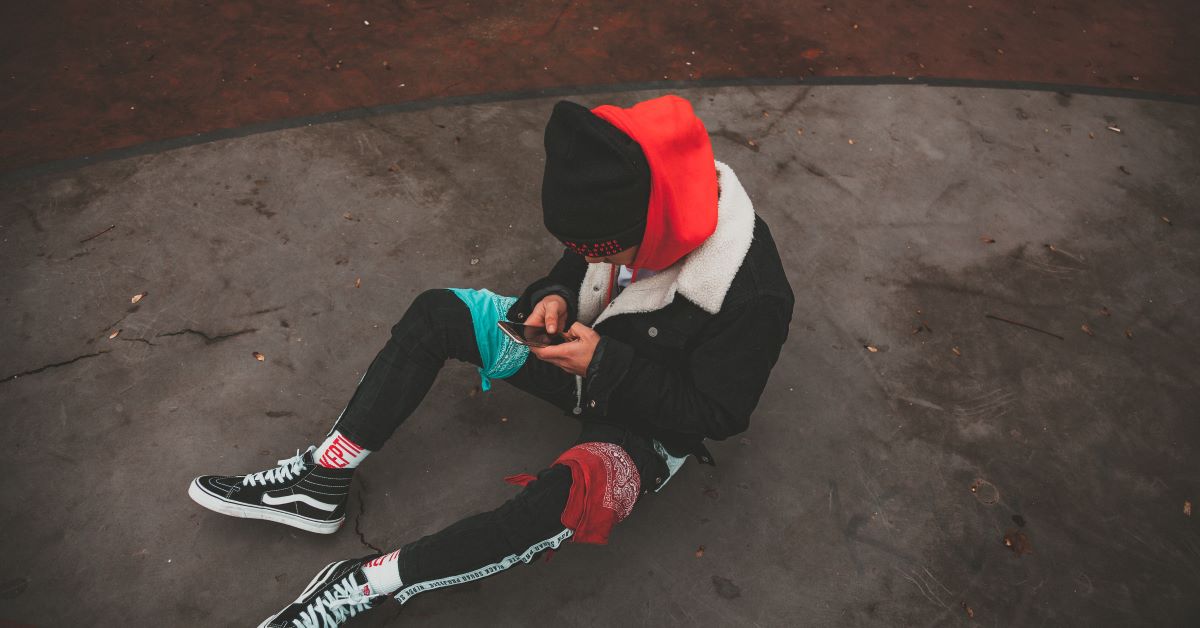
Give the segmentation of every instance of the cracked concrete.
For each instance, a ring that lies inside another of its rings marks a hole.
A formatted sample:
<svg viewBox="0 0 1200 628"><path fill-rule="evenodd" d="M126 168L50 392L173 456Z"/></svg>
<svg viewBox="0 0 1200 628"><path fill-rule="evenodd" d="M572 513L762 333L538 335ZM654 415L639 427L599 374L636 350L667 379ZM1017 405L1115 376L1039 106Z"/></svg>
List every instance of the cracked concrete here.
<svg viewBox="0 0 1200 628"><path fill-rule="evenodd" d="M354 492L355 497L358 505L358 511L354 518L354 530L364 548L368 549L375 553L383 553L385 550L375 545L368 541L361 527L362 523L362 518L366 513L364 494L366 491L366 481L361 478L357 478L357 487Z"/></svg>
<svg viewBox="0 0 1200 628"><path fill-rule="evenodd" d="M1200 615L1200 532L1182 503L1200 501L1197 341L1200 247L1196 210L1200 112L1195 106L1050 93L899 86L684 90L713 130L716 156L733 167L775 235L798 298L791 337L747 433L713 446L720 467L687 466L665 491L640 504L605 547L566 547L553 559L365 617L361 625L959 625L968 604L984 625L1185 625ZM0 620L37 624L253 625L288 601L329 560L393 548L500 502L514 491L501 478L540 469L575 438L575 425L504 385L479 395L474 368L452 364L389 446L363 463L346 527L330 537L216 515L192 504L185 488L195 474L262 470L325 435L394 322L417 293L435 285L517 292L558 257L538 215L542 129L552 100L524 100L404 113L255 135L0 184L0 299L6 315L0 353L0 403L4 508L0 512ZM626 104L658 93L642 92L579 99ZM1001 539L1025 534L1033 553L1014 553Z"/></svg>
<svg viewBox="0 0 1200 628"><path fill-rule="evenodd" d="M81 360L100 356L110 351L102 350L97 352L80 355L67 360L46 365L7 376L0 380L0 384L6 383L20 377L37 374L52 369L73 364Z"/></svg>
<svg viewBox="0 0 1200 628"><path fill-rule="evenodd" d="M201 337L206 345L211 345L245 334L257 331L254 327L237 331L213 335L200 331L186 328L176 331L159 333L155 337L166 337L190 334Z"/></svg>

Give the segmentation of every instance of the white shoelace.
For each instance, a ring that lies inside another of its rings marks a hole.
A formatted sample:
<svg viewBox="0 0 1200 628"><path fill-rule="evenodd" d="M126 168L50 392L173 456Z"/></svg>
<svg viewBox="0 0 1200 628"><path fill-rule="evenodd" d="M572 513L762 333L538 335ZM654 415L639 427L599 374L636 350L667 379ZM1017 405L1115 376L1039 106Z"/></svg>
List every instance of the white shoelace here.
<svg viewBox="0 0 1200 628"><path fill-rule="evenodd" d="M369 609L371 598L379 596L365 596L361 591L362 586L355 579L355 574L351 573L315 599L300 613L300 618L293 620L293 625L298 628L335 628L361 611Z"/></svg>
<svg viewBox="0 0 1200 628"><path fill-rule="evenodd" d="M277 468L267 470L247 475L243 480L243 485L254 486L256 482L265 486L269 483L277 483L291 479L301 472L304 468L303 454L298 449L296 456L287 459L279 460Z"/></svg>

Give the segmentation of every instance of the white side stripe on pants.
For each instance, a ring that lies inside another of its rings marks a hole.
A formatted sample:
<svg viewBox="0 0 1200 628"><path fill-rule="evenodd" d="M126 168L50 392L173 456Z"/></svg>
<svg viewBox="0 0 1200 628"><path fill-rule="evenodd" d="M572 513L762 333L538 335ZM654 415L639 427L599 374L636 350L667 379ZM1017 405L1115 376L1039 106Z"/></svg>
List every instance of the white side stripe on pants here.
<svg viewBox="0 0 1200 628"><path fill-rule="evenodd" d="M487 565L463 574L414 584L406 586L396 593L394 597L402 604L415 595L422 592L472 581L493 575L509 568L518 562L530 563L536 554L546 549L555 549L573 534L573 530L565 529L549 539L538 542L519 555L511 554L498 562Z"/></svg>

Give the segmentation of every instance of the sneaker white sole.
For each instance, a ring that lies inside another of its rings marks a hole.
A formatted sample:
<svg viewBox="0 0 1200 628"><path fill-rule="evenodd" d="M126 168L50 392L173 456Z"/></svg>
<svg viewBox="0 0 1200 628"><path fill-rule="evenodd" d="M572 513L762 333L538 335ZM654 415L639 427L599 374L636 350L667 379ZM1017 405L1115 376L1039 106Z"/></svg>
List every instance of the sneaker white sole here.
<svg viewBox="0 0 1200 628"><path fill-rule="evenodd" d="M321 570L317 574L308 584L302 593L296 599L293 604L299 603L312 592L316 585L325 579L328 575L330 571L342 561L336 561L327 565ZM267 628L270 623L283 611L281 611L263 621L257 628Z"/></svg>
<svg viewBox="0 0 1200 628"><path fill-rule="evenodd" d="M221 514L241 518L265 520L283 524L307 531L320 534L331 534L337 531L345 521L344 517L334 521L320 521L294 514L286 513L267 507L260 507L229 501L206 490L194 479L188 490L189 497L199 505Z"/></svg>

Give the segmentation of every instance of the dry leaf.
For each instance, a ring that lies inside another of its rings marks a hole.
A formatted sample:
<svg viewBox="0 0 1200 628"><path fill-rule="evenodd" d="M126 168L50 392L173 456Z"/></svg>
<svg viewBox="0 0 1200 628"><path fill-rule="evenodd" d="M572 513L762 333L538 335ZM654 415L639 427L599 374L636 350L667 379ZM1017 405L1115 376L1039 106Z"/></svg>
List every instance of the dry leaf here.
<svg viewBox="0 0 1200 628"><path fill-rule="evenodd" d="M476 265L480 262L479 258L472 258L470 261L470 265Z"/></svg>
<svg viewBox="0 0 1200 628"><path fill-rule="evenodd" d="M952 348L952 352L957 356L961 356L962 354L960 350L957 346L953 347Z"/></svg>
<svg viewBox="0 0 1200 628"><path fill-rule="evenodd" d="M1102 316L1106 317L1110 317L1111 313L1107 307L1102 306L1099 311Z"/></svg>
<svg viewBox="0 0 1200 628"><path fill-rule="evenodd" d="M855 144L855 140L851 139L848 139L848 143L851 145L853 145Z"/></svg>
<svg viewBox="0 0 1200 628"><path fill-rule="evenodd" d="M1125 336L1130 339L1132 339L1133 335L1133 334L1130 328L1126 328L1124 331Z"/></svg>
<svg viewBox="0 0 1200 628"><path fill-rule="evenodd" d="M1088 335L1094 337L1095 335L1093 331L1087 323L1081 324L1081 330Z"/></svg>
<svg viewBox="0 0 1200 628"><path fill-rule="evenodd" d="M114 331L108 336L108 339L113 339L117 337L120 334L121 330L119 329Z"/></svg>
<svg viewBox="0 0 1200 628"><path fill-rule="evenodd" d="M347 212L342 215L344 219L349 221L353 219L351 213Z"/></svg>
<svg viewBox="0 0 1200 628"><path fill-rule="evenodd" d="M265 357L262 353L255 351L252 355L256 360L261 362L265 361Z"/></svg>
<svg viewBox="0 0 1200 628"><path fill-rule="evenodd" d="M131 304L137 304L141 300L148 295L148 292L141 292L131 297Z"/></svg>
<svg viewBox="0 0 1200 628"><path fill-rule="evenodd" d="M703 557L703 556L705 552L705 547L704 545L700 545L695 552L695 556L698 558Z"/></svg>
<svg viewBox="0 0 1200 628"><path fill-rule="evenodd" d="M356 278L354 286L356 287L354 288L360 288L362 282L361 278Z"/></svg>
<svg viewBox="0 0 1200 628"><path fill-rule="evenodd" d="M747 144L752 147L757 146L756 141L752 139L748 140L747 139Z"/></svg>
<svg viewBox="0 0 1200 628"><path fill-rule="evenodd" d="M499 418L501 422L506 422L508 421L508 417L507 416L503 416Z"/></svg>
<svg viewBox="0 0 1200 628"><path fill-rule="evenodd" d="M804 129L805 128L801 127L797 129L797 135L798 135L802 136L804 133Z"/></svg>
<svg viewBox="0 0 1200 628"><path fill-rule="evenodd" d="M1167 224L1170 225L1172 224L1171 220L1166 216L1160 216L1161 220Z"/></svg>
<svg viewBox="0 0 1200 628"><path fill-rule="evenodd" d="M391 165L386 169L390 172L398 172L400 169L399 163Z"/></svg>
<svg viewBox="0 0 1200 628"><path fill-rule="evenodd" d="M1088 135L1089 139L1094 139L1094 137L1095 137L1093 132L1089 132Z"/></svg>
<svg viewBox="0 0 1200 628"><path fill-rule="evenodd" d="M967 615L969 619L973 619L975 617L975 613L972 607L966 605L965 610Z"/></svg>
<svg viewBox="0 0 1200 628"><path fill-rule="evenodd" d="M980 237L980 241L987 244L991 244L997 242L992 238L990 237L985 235Z"/></svg>
<svg viewBox="0 0 1200 628"><path fill-rule="evenodd" d="M1018 557L1025 554L1033 554L1032 545L1027 535L1023 532L1015 530L1008 530L1002 539L1002 543L1013 551Z"/></svg>
<svg viewBox="0 0 1200 628"><path fill-rule="evenodd" d="M879 350L878 348L872 345L866 345L865 347L869 352L873 353L877 353Z"/></svg>
<svg viewBox="0 0 1200 628"><path fill-rule="evenodd" d="M1183 515L1190 517L1192 513L1192 504L1189 500L1185 500L1183 507Z"/></svg>
<svg viewBox="0 0 1200 628"><path fill-rule="evenodd" d="M1122 133L1122 130L1118 127L1110 125L1106 127L1107 129L1116 133Z"/></svg>

